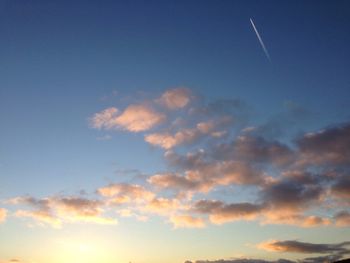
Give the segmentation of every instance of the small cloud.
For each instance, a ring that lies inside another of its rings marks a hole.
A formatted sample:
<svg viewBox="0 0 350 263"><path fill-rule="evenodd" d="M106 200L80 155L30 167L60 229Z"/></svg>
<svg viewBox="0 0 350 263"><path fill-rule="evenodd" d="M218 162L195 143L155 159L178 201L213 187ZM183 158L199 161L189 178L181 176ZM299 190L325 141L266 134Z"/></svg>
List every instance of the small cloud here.
<svg viewBox="0 0 350 263"><path fill-rule="evenodd" d="M125 203L136 202L144 202L148 200L151 200L155 197L154 193L151 192L147 190L142 186L134 184L110 184L110 185L103 187L100 188L96 191L101 195L109 198L108 201L109 204L117 205Z"/></svg>
<svg viewBox="0 0 350 263"><path fill-rule="evenodd" d="M176 88L174 89L168 90L162 94L160 98L156 100L158 103L166 107L171 110L174 110L183 108L188 105L191 99L191 93L189 89L185 88Z"/></svg>
<svg viewBox="0 0 350 263"><path fill-rule="evenodd" d="M0 208L0 223L4 222L6 219L7 214L7 210L3 208Z"/></svg>
<svg viewBox="0 0 350 263"><path fill-rule="evenodd" d="M150 105L144 104L132 104L127 107L123 112L119 113L118 109L113 107L104 110L100 112L95 114L90 120L91 125L93 128L110 130L113 129L120 129L127 130L131 132L139 132L148 130L161 123L166 119L166 116L162 113L155 111Z"/></svg>
<svg viewBox="0 0 350 263"><path fill-rule="evenodd" d="M115 122L116 119L119 113L119 110L113 106L102 111L95 114L94 114L92 118L90 118L90 123L93 128L100 129L111 129L116 125Z"/></svg>
<svg viewBox="0 0 350 263"><path fill-rule="evenodd" d="M205 225L205 223L203 219L202 218L198 218L188 215L173 215L175 216L171 216L169 220L173 224L175 228L203 228Z"/></svg>

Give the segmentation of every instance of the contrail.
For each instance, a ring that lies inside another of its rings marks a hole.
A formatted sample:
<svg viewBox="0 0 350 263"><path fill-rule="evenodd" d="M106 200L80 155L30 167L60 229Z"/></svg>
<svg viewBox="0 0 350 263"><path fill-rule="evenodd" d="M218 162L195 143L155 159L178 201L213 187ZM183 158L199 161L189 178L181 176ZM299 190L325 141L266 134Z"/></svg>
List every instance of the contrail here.
<svg viewBox="0 0 350 263"><path fill-rule="evenodd" d="M263 49L266 56L269 60L270 62L271 60L271 59L268 51L256 27L251 17L250 20L250 21L256 34L259 41Z"/></svg>

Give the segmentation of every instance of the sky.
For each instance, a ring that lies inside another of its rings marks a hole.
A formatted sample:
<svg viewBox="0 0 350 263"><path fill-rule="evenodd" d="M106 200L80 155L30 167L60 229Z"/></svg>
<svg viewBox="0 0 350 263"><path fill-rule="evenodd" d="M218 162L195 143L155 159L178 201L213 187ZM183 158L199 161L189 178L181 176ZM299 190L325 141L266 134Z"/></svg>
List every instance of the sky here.
<svg viewBox="0 0 350 263"><path fill-rule="evenodd" d="M83 262L124 263L299 263L328 262L350 256L350 33L350 1L224 1L153 1L36 1L0 0L0 263L18 262L29 263L72 263Z"/></svg>

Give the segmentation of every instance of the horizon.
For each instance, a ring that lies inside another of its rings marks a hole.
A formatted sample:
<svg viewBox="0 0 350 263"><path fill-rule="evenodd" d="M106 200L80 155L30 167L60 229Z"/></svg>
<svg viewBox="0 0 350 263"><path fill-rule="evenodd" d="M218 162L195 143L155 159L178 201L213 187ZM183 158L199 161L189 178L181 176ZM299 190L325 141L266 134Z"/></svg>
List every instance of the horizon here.
<svg viewBox="0 0 350 263"><path fill-rule="evenodd" d="M350 175L350 1L252 1L174 1L80 1L2 0L0 4L0 117L1 121L0 156L0 263L75 263L80 262L191 263L327 263L350 258Z"/></svg>

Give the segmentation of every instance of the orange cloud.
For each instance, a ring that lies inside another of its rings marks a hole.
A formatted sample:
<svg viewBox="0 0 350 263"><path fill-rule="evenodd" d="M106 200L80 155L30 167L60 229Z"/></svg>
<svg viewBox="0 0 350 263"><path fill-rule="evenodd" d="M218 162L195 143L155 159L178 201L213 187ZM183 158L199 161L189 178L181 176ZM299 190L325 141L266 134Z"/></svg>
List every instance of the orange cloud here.
<svg viewBox="0 0 350 263"><path fill-rule="evenodd" d="M0 208L0 223L4 222L6 219L7 214L7 210L3 208Z"/></svg>
<svg viewBox="0 0 350 263"><path fill-rule="evenodd" d="M194 128L182 128L174 134L170 134L169 132L153 133L145 136L145 141L155 146L158 146L166 150L168 150L176 146L180 145L189 144L193 143L203 137L209 135L209 136L219 138L226 134L226 130L215 131L215 125L214 121L209 121L205 122L201 122L197 124Z"/></svg>
<svg viewBox="0 0 350 263"><path fill-rule="evenodd" d="M286 209L281 208L277 209L267 209L263 212L261 224L280 224L293 225L301 227L314 227L330 225L333 222L328 218L324 218L316 216L306 216L292 209Z"/></svg>
<svg viewBox="0 0 350 263"><path fill-rule="evenodd" d="M101 195L105 197L109 197L109 203L112 204L120 204L134 202L143 202L151 200L155 197L155 194L150 191L146 190L143 186L132 184L110 184L110 185L98 189L97 192Z"/></svg>
<svg viewBox="0 0 350 263"><path fill-rule="evenodd" d="M171 216L169 220L173 224L175 228L202 228L205 226L205 222L202 218L198 218L188 215L173 215L175 216Z"/></svg>
<svg viewBox="0 0 350 263"><path fill-rule="evenodd" d="M180 202L181 201L175 198L170 198L172 199L159 197L153 199L149 202L148 202L146 206L145 206L140 209L149 212L154 213L159 215L168 216L180 210L184 210L188 209L188 207Z"/></svg>
<svg viewBox="0 0 350 263"><path fill-rule="evenodd" d="M164 114L157 112L151 107L147 105L144 105L132 105L128 106L125 110L116 120L117 125L129 131L134 132L146 131L163 122L166 118Z"/></svg>

